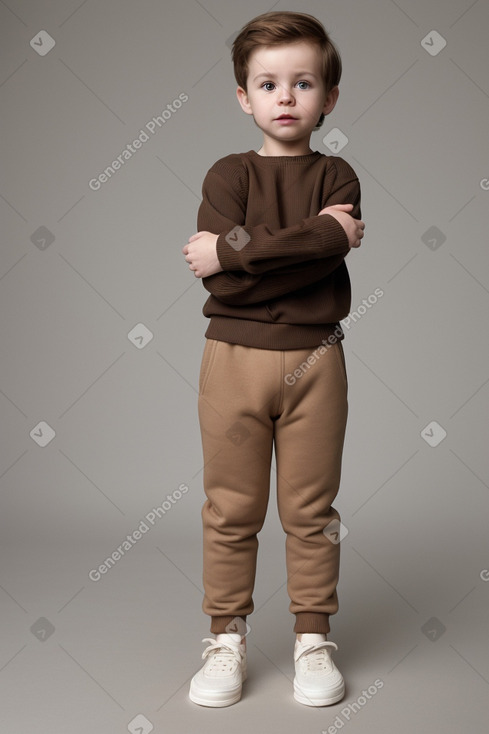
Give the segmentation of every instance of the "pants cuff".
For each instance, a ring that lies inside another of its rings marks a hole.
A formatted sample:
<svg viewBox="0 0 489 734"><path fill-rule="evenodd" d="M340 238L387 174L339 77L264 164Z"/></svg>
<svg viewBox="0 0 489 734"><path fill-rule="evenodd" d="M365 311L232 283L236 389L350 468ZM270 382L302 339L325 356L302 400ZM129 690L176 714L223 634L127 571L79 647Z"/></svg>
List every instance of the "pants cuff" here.
<svg viewBox="0 0 489 734"><path fill-rule="evenodd" d="M294 628L294 633L321 633L326 634L330 632L329 618L330 614L322 613L302 612L300 613L296 613L296 620Z"/></svg>

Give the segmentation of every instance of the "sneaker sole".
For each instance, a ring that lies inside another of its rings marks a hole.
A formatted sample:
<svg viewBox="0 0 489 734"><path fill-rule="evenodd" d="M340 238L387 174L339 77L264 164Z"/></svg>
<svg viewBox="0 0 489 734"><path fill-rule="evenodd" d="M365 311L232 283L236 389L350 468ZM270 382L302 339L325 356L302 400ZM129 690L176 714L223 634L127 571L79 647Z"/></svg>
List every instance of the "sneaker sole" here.
<svg viewBox="0 0 489 734"><path fill-rule="evenodd" d="M327 706L338 702L345 696L345 687L344 682L340 683L326 694L320 692L316 690L308 690L299 687L294 678L294 699L300 703L310 706Z"/></svg>
<svg viewBox="0 0 489 734"><path fill-rule="evenodd" d="M199 705L210 707L224 707L235 704L241 699L242 691L242 685L245 681L247 677L247 673L245 670L242 675L242 683L238 686L232 689L220 691L214 691L198 689L192 679L189 692L189 697L191 701Z"/></svg>

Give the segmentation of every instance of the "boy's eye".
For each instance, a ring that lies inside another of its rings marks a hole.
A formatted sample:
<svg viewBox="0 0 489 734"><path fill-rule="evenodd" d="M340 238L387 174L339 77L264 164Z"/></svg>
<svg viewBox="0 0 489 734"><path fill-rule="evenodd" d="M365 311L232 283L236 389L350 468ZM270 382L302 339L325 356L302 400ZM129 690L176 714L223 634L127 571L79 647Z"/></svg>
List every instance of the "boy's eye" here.
<svg viewBox="0 0 489 734"><path fill-rule="evenodd" d="M275 86L276 85L272 82L266 82L262 84L262 88L264 88L266 92L267 91L272 91L272 90ZM300 86L299 88L304 90L310 87L310 83L304 80L300 80L302 81L297 82L297 85L306 85L304 86Z"/></svg>

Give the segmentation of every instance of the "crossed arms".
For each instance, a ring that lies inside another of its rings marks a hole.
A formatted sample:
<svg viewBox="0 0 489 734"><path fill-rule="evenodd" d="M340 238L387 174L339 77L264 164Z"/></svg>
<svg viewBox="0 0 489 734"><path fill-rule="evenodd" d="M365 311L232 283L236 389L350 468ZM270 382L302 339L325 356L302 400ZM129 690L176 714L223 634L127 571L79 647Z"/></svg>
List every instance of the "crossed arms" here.
<svg viewBox="0 0 489 734"><path fill-rule="evenodd" d="M203 286L222 302L235 305L246 305L275 298L321 280L338 267L351 248L360 246L365 226L360 218L360 186L356 177L334 186L323 208L317 215L309 217L290 227L272 230L264 223L253 227L245 226L246 205L235 190L217 172L209 171L202 186L203 199L198 212L198 232L191 236L182 250L186 261L196 277L202 278Z"/></svg>

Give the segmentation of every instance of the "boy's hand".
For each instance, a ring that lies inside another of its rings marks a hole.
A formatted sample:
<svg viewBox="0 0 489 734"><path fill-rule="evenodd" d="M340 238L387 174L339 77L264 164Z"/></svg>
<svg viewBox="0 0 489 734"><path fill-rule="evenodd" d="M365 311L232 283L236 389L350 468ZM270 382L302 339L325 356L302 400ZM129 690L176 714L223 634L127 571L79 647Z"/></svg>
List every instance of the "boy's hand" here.
<svg viewBox="0 0 489 734"><path fill-rule="evenodd" d="M329 214L335 218L342 226L348 238L350 248L355 247L359 247L364 234L365 224L362 220L355 219L347 212L353 210L353 204L338 204L323 208L318 215Z"/></svg>
<svg viewBox="0 0 489 734"><path fill-rule="evenodd" d="M189 269L194 271L195 277L201 278L210 276L223 270L217 256L216 243L219 236L207 231L200 231L191 236L188 241L189 244L185 245L182 251L185 255L185 259L189 264Z"/></svg>

